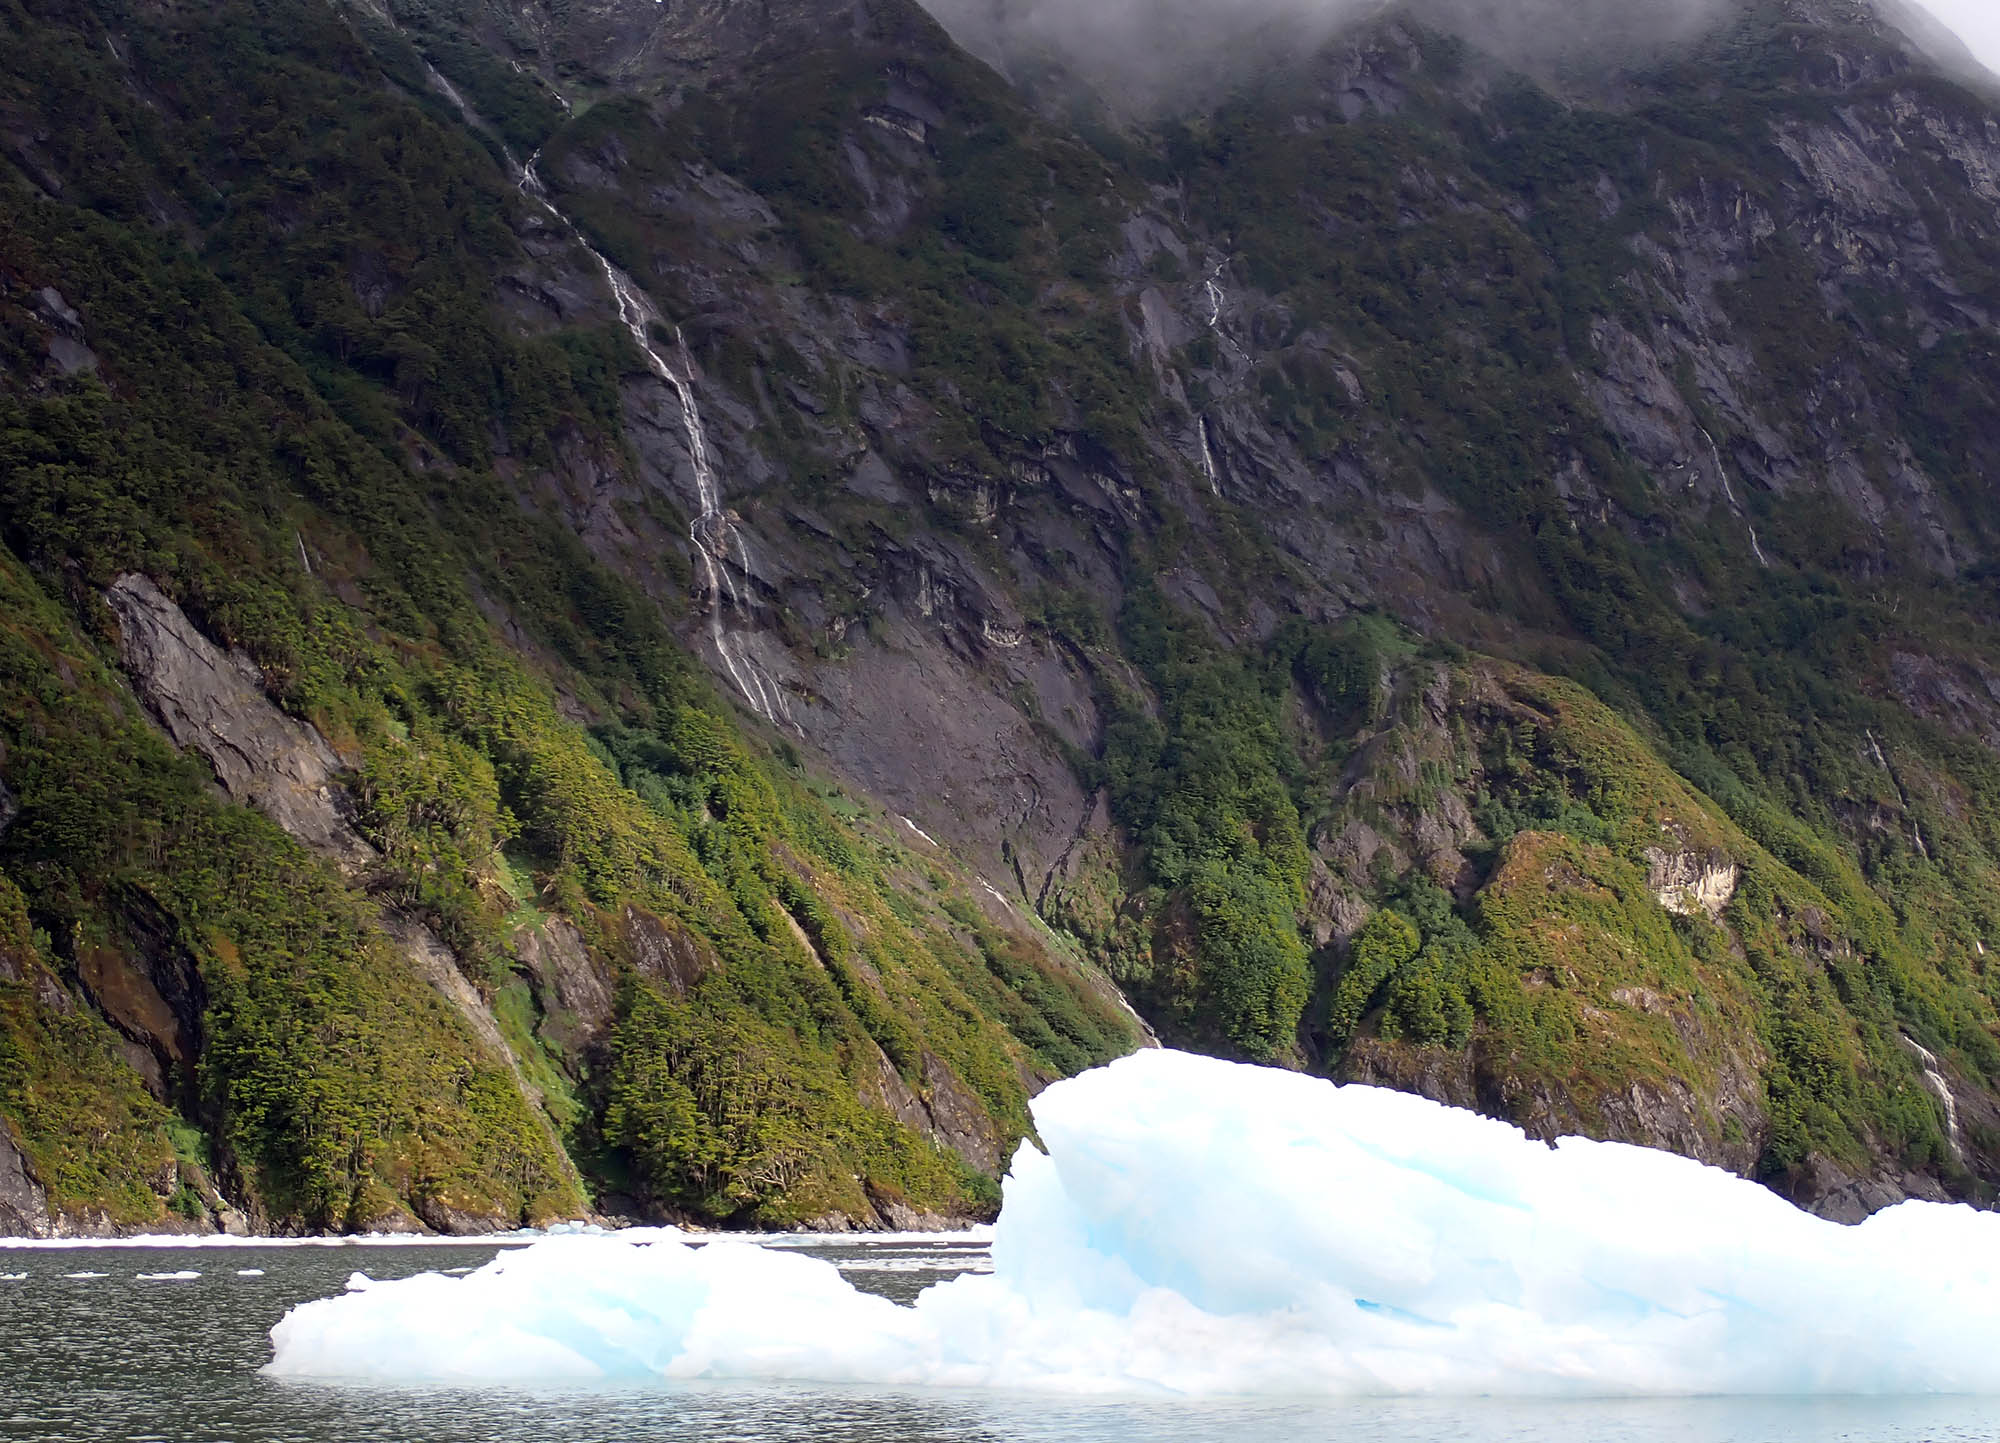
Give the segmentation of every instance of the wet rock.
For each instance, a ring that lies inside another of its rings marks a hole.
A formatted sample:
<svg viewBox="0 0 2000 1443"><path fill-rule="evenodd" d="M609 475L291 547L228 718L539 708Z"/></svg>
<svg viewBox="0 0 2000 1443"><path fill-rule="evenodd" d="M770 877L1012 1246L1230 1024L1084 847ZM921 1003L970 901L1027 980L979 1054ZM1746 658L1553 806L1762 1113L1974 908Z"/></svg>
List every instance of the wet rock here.
<svg viewBox="0 0 2000 1443"><path fill-rule="evenodd" d="M1794 1201L1819 1217L1845 1224L1859 1223L1875 1213L1913 1198L1942 1203L1952 1199L1934 1178L1885 1169L1861 1175L1823 1155L1812 1154L1784 1188Z"/></svg>

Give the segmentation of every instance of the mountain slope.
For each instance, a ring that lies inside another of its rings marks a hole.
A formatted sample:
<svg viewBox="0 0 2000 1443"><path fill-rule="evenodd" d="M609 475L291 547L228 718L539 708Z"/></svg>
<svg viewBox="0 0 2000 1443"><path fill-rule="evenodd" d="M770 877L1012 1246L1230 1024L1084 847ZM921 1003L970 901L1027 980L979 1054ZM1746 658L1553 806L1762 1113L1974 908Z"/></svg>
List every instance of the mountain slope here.
<svg viewBox="0 0 2000 1443"><path fill-rule="evenodd" d="M579 1214L587 1199L719 1220L901 1219L989 1207L993 1175L1026 1125L1026 1090L1129 1046L1130 1026L1087 973L1021 918L979 910L968 873L808 779L796 754L745 750L650 608L507 494L501 477L559 451L618 456L614 371L630 355L615 329L517 337L484 307L506 264L530 265L508 224L524 204L457 122L391 91L345 17L316 8L241 9L103 31L97 15L15 16L46 84L12 88L10 126L35 158L7 210L4 453L11 651L4 728L11 823L0 843L28 936L10 954L6 1047L28 1073L6 1108L32 1189L20 1209L31 1229L132 1226L242 1214L261 1227L484 1227ZM72 1160L60 1142L120 1106L131 1149ZM89 137L45 120L62 97L95 99L123 124ZM119 1052L135 1071L95 1103Z"/></svg>
<svg viewBox="0 0 2000 1443"><path fill-rule="evenodd" d="M742 1222L976 1209L1039 1084L1135 1041L1101 966L1169 1041L1414 1088L1553 1132L1627 1137L1708 1157L1845 1218L1908 1194L1986 1198L2000 1173L2000 1020L1984 942L1999 915L1989 451L1994 362L1993 112L1861 4L1760 0L1664 55L1518 72L1440 29L1391 13L1175 117L1121 120L1052 74L1016 91L907 3L347 8L274 0L204 12L18 6L6 84L4 534L25 617L0 774L20 801L0 862L24 902L8 1044L116 1110L132 1147L66 1193L31 1107L0 1100L53 1212L242 1209L274 1227L404 1219L457 1228L604 1203ZM195 824L271 826L202 792L204 771L310 848L216 896ZM423 1019L418 1054L464 1061L373 1093L377 1007ZM75 696L101 741L59 741L28 699ZM316 944L257 940L275 914L314 918ZM306 1099L292 1046L332 1060Z"/></svg>

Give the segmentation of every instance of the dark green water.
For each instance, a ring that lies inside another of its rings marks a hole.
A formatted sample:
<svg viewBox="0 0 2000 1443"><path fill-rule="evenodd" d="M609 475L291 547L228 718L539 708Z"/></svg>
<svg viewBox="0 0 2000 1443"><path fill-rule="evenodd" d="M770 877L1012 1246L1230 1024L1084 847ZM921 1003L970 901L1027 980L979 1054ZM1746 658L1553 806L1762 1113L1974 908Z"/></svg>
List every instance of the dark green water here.
<svg viewBox="0 0 2000 1443"><path fill-rule="evenodd" d="M570 1443L804 1443L813 1439L861 1443L1170 1443L1323 1440L1327 1443L1562 1443L1961 1443L2000 1439L2000 1404L1983 1400L1888 1402L1753 1400L1520 1404L1491 1401L1183 1403L1063 1400L988 1394L759 1386L667 1384L588 1391L333 1388L270 1380L257 1371L269 1358L268 1329L294 1303L340 1291L353 1270L381 1278L476 1266L493 1256L492 1246L0 1250L0 1274L28 1274L0 1284L0 1439L188 1443ZM963 1246L826 1244L808 1250L842 1263L871 1262L889 1270L850 1271L854 1282L902 1301L978 1253ZM142 1282L136 1275L185 1271L199 1278Z"/></svg>

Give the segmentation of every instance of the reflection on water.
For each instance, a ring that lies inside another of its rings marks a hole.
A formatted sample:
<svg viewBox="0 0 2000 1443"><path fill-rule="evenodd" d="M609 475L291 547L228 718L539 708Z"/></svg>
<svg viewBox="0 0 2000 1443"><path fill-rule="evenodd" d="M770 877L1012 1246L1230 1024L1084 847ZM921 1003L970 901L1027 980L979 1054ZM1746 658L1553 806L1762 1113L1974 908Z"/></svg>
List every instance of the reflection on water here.
<svg viewBox="0 0 2000 1443"><path fill-rule="evenodd" d="M974 1393L900 1392L796 1386L683 1384L577 1391L328 1388L265 1379L269 1327L294 1303L338 1291L352 1270L384 1278L476 1266L494 1255L494 1247L0 1250L0 1440L171 1440L175 1443L540 1443L555 1438L614 1443L790 1443L848 1439L879 1443L1072 1443L1193 1443L1225 1438L1231 1443L1457 1443L1830 1443L1968 1443L2000 1437L2000 1413L1989 1400L1849 1401L1734 1400L1550 1403L1451 1401L1186 1403L1068 1400ZM987 1264L983 1249L963 1244L885 1245L831 1240L808 1250L838 1263L856 1284L904 1302L935 1280Z"/></svg>

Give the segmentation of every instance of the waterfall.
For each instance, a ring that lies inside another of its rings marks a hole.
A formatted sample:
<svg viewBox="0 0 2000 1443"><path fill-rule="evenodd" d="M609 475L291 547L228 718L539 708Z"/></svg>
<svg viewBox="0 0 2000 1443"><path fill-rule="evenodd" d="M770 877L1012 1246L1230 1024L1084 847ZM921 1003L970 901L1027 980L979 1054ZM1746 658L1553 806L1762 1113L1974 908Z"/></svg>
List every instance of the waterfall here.
<svg viewBox="0 0 2000 1443"><path fill-rule="evenodd" d="M1206 414L1198 418L1202 463L1212 494L1218 498L1222 495L1219 485L1218 467L1211 442L1210 426Z"/></svg>
<svg viewBox="0 0 2000 1443"><path fill-rule="evenodd" d="M1945 1113L1948 1144L1955 1158L1963 1160L1963 1155L1957 1106L1954 1094L1942 1073L1935 1055L1907 1035L1903 1035L1902 1040L1919 1061L1926 1084L1940 1102Z"/></svg>
<svg viewBox="0 0 2000 1443"><path fill-rule="evenodd" d="M730 550L746 577L751 574L748 545L724 510L692 384L694 366L678 326L673 333L683 370L676 373L653 345L649 327L660 319L639 288L586 239L574 222L551 202L536 170L539 149L522 164L504 142L494 136L522 194L540 205L598 265L614 297L620 321L637 345L651 372L676 395L687 436L698 495L698 513L690 526L690 538L703 573L710 642L736 690L765 721L804 733L792 716L783 688L749 655L741 630L731 630L726 615L747 618L748 606L729 571ZM468 127L492 134L448 79L425 59L424 66L431 85L452 104ZM557 99L567 115L571 104L558 94Z"/></svg>
<svg viewBox="0 0 2000 1443"><path fill-rule="evenodd" d="M451 83L429 62L425 60L424 65L430 82L459 112L461 116L469 124L476 124L474 115L467 103ZM510 164L513 158L509 155Z"/></svg>
<svg viewBox="0 0 2000 1443"><path fill-rule="evenodd" d="M697 493L698 513L690 525L689 537L701 569L708 614L708 638L736 690L766 722L797 727L782 689L749 654L741 630L730 627L729 618L747 618L748 606L730 571L731 556L747 578L751 573L748 544L724 508L692 382L694 367L680 329L674 328L675 348L682 368L677 371L654 345L650 328L661 320L641 290L586 239L574 223L551 203L536 170L539 150L519 167L519 190L542 206L597 264L613 296L620 321L637 346L650 371L676 396L686 434Z"/></svg>
<svg viewBox="0 0 2000 1443"><path fill-rule="evenodd" d="M1874 737L1872 729L1866 729L1864 734L1875 761L1889 777L1896 790L1905 814L1910 817L1913 843L1919 855L1927 861L1931 858L1923 838L1920 825L1913 813L1908 792L1884 753L1878 740ZM1983 943L1980 952L1983 956Z"/></svg>
<svg viewBox="0 0 2000 1443"><path fill-rule="evenodd" d="M1733 514L1739 517L1744 517L1744 509L1734 493L1716 443L1708 430L1700 425L1696 426L1708 446L1716 473L1724 494ZM1759 566L1769 569L1770 562L1762 550L1754 525L1746 524L1750 547Z"/></svg>
<svg viewBox="0 0 2000 1443"><path fill-rule="evenodd" d="M1205 281L1204 290L1210 305L1211 313L1206 324L1224 348L1235 353L1241 359L1248 359L1247 355L1228 335L1222 325L1222 313L1228 297L1219 282L1230 261L1226 258L1214 268Z"/></svg>
<svg viewBox="0 0 2000 1443"><path fill-rule="evenodd" d="M1203 288L1211 309L1206 325L1225 350L1233 351L1242 359L1248 359L1222 327L1222 313L1228 298L1219 281L1229 262L1225 257L1206 278ZM1202 464L1212 494L1218 498L1222 496L1219 484L1219 470L1213 448L1208 417L1204 414L1198 417Z"/></svg>

